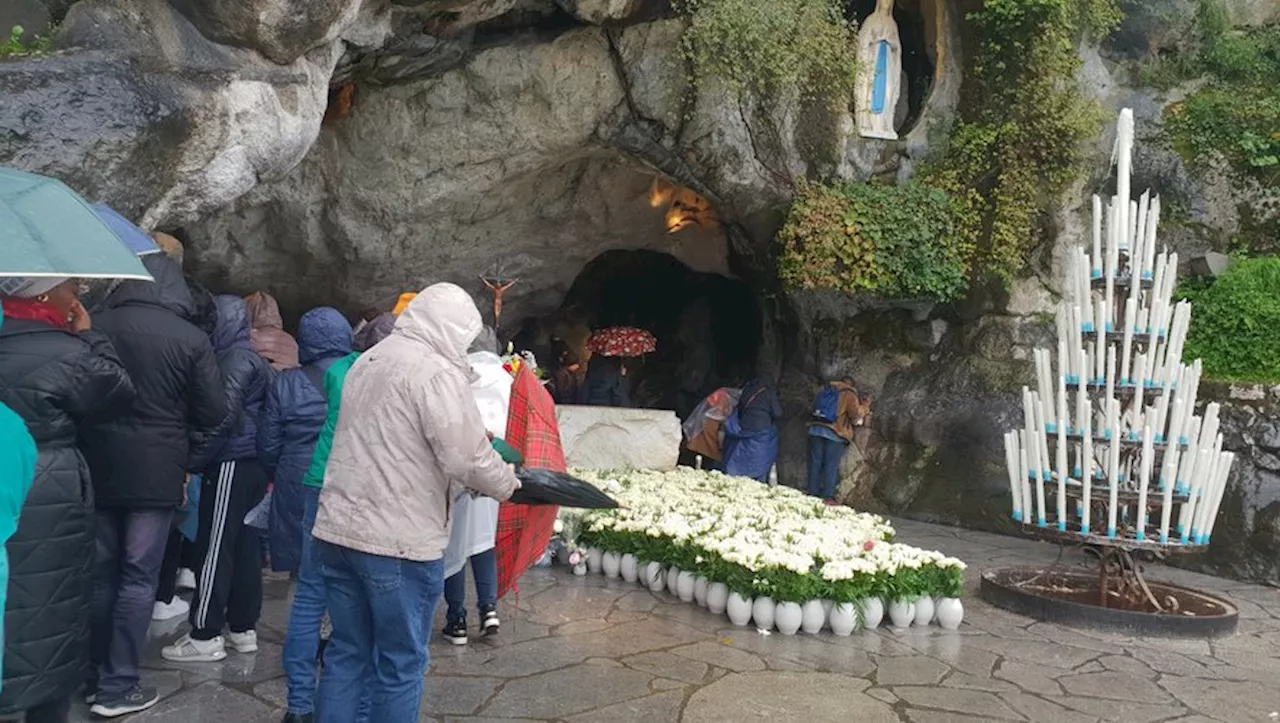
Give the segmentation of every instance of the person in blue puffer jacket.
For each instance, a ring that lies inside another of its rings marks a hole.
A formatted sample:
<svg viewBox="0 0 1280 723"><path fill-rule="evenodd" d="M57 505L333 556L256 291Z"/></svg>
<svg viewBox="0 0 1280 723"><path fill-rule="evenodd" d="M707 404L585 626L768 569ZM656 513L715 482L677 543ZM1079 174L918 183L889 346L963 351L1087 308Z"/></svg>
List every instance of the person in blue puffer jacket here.
<svg viewBox="0 0 1280 723"><path fill-rule="evenodd" d="M211 339L222 376L227 414L213 433L197 437L192 444L193 469L203 469L199 506L199 524L196 546L201 564L189 616L192 631L161 651L163 658L178 662L214 662L227 657L222 632L225 623L229 630L226 641L241 654L257 651L256 624L262 609L262 582L258 538L244 522L244 517L265 497L269 476L258 458L256 446L257 419L262 411L274 371L254 349L250 337L250 316L246 302L238 296L221 295L216 298L217 320Z"/></svg>
<svg viewBox="0 0 1280 723"><path fill-rule="evenodd" d="M330 306L309 310L300 320L297 334L300 368L286 370L278 375L272 385L258 426L257 445L258 454L273 482L269 521L269 538L272 568L278 572L296 573L301 560L304 499L302 483L312 460L318 439L327 417L327 402L324 392L324 376L331 365L350 354L353 348L353 328L340 312Z"/></svg>

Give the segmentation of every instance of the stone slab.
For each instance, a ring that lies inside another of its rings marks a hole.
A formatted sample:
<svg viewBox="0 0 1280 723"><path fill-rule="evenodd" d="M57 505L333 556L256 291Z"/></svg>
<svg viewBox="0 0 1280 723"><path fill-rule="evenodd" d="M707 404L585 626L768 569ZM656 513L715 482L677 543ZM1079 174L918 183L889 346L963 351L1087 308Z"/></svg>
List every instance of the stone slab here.
<svg viewBox="0 0 1280 723"><path fill-rule="evenodd" d="M566 459L570 466L591 469L643 469L670 470L676 467L682 436L680 421L673 411L662 410L615 408L562 405L557 407L557 418Z"/></svg>
<svg viewBox="0 0 1280 723"><path fill-rule="evenodd" d="M833 674L816 673L754 672L730 675L696 692L686 705L682 723L720 723L724 721L857 721L861 723L898 723L899 719L890 706L865 694L866 681Z"/></svg>

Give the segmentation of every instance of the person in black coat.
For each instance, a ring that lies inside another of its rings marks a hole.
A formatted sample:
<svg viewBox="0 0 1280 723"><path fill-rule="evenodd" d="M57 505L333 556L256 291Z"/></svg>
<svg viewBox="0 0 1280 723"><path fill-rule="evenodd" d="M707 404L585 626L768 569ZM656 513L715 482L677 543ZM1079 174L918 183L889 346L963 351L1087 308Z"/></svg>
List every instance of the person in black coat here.
<svg viewBox="0 0 1280 723"><path fill-rule="evenodd" d="M22 511L17 532L7 544L11 568L5 615L4 681L0 699L0 716L25 711L27 723L66 722L72 699L88 673L89 627L94 550L92 485L77 439L89 421L105 418L128 407L134 395L133 384L106 336L91 330L90 318L76 298L73 281L44 290L50 280L32 280L24 290L10 290L25 297L3 299L5 321L0 328L0 399L22 417L38 447L36 477Z"/></svg>
<svg viewBox="0 0 1280 723"><path fill-rule="evenodd" d="M217 426L226 415L222 379L209 338L193 324L199 309L176 261L157 253L143 259L155 282L123 281L106 300L106 309L95 317L95 326L111 339L136 388L136 399L119 417L84 431L84 446L96 493L98 544L98 578L95 590L92 657L97 670L95 714L113 716L147 707L156 701L156 690L141 688L138 668L154 604L159 573L174 511L183 501L187 473L197 470L190 457L190 438Z"/></svg>
<svg viewBox="0 0 1280 723"><path fill-rule="evenodd" d="M579 403L591 406L616 407L630 407L631 405L626 363L619 357L606 357L598 354L591 357L586 375L579 390Z"/></svg>
<svg viewBox="0 0 1280 723"><path fill-rule="evenodd" d="M255 351L251 343L249 310L244 298L222 294L216 297L217 323L211 339L224 383L223 407L227 411L214 430L198 439L192 451L192 461L202 472L196 554L204 562L197 575L194 601L189 612L192 631L161 651L163 658L184 662L214 662L227 657L222 632L225 623L229 628L228 642L241 654L258 650L255 628L261 610L262 584L257 535L245 523L245 517L265 496L269 478L257 455L257 425L273 375L270 365Z"/></svg>

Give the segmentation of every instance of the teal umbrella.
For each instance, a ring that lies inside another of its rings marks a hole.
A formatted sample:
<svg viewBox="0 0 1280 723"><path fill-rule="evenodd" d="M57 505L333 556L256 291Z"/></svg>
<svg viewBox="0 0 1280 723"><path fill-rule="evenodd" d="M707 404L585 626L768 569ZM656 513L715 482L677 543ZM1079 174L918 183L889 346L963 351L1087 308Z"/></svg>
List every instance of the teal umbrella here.
<svg viewBox="0 0 1280 723"><path fill-rule="evenodd" d="M0 277L66 277L86 279L153 279L133 251L84 199L58 180L0 166Z"/></svg>

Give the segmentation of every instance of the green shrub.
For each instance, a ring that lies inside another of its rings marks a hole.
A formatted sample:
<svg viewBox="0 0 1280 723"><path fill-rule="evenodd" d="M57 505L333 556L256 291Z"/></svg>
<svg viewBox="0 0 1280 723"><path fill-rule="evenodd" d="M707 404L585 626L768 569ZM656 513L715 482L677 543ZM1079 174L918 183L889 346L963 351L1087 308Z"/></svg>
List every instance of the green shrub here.
<svg viewBox="0 0 1280 723"><path fill-rule="evenodd" d="M1193 302L1192 319L1183 359L1202 358L1206 377L1222 381L1263 382L1280 382L1280 257L1238 260L1221 276L1211 283L1189 281L1180 287L1179 295Z"/></svg>
<svg viewBox="0 0 1280 723"><path fill-rule="evenodd" d="M0 44L0 60L47 54L53 50L53 38L56 32L56 28L51 26L38 36L28 36L22 25L14 25L11 29L7 41Z"/></svg>
<svg viewBox="0 0 1280 723"><path fill-rule="evenodd" d="M917 183L896 186L850 183L831 186L801 181L784 227L779 234L779 276L789 288L837 290L846 293L868 293L888 298L925 298L946 302L962 296L967 288L966 249L955 228L956 209L946 192Z"/></svg>

